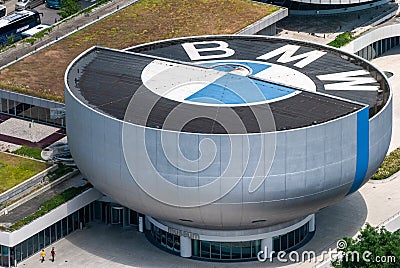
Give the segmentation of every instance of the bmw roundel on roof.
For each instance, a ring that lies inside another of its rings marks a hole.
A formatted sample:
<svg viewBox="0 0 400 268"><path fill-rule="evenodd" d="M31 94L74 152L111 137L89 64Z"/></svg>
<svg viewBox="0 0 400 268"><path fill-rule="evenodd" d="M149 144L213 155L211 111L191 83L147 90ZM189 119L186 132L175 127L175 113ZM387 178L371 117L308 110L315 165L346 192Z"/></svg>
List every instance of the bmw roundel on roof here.
<svg viewBox="0 0 400 268"><path fill-rule="evenodd" d="M82 76L89 79L80 79L81 95L92 107L123 121L126 110L133 97L135 102L135 115L132 123L144 125L149 127L188 132L211 133L226 133L226 128L216 123L218 118L232 118L232 112L246 124L243 129L233 129L234 133L254 133L299 128L332 120L367 107L371 116L377 113L384 105L388 98L389 93L379 72L370 72L362 59L328 47L292 40L255 36L208 36L168 40L135 47L122 51L97 47L88 53L91 60L86 65ZM275 129L256 124L257 112L266 110L271 112ZM179 123L167 122L172 113ZM197 120L184 121L188 114ZM114 89L110 95L109 88Z"/></svg>

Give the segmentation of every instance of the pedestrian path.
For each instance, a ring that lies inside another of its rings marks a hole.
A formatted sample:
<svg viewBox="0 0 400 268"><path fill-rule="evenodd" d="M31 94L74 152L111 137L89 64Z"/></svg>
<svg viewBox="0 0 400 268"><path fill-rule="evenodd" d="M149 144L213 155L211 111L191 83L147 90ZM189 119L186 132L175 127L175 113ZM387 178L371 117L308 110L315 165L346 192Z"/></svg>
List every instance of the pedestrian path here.
<svg viewBox="0 0 400 268"><path fill-rule="evenodd" d="M291 38L307 41L315 42L323 44L327 44L335 39L337 35L347 31L351 32L358 28L362 28L374 22L376 18L394 11L397 6L393 3L387 3L387 4L377 7L364 10L341 14L325 15L316 16L296 15L290 15L281 21L277 22L278 36L282 37Z"/></svg>
<svg viewBox="0 0 400 268"><path fill-rule="evenodd" d="M8 212L8 214L0 216L0 223L13 224L21 220L39 210L40 206L44 201L48 200L57 195L61 193L65 190L72 187L78 187L82 185L87 183L87 181L83 179L82 175L78 173L78 175L61 183L54 186L48 190L37 196L33 198L12 210Z"/></svg>

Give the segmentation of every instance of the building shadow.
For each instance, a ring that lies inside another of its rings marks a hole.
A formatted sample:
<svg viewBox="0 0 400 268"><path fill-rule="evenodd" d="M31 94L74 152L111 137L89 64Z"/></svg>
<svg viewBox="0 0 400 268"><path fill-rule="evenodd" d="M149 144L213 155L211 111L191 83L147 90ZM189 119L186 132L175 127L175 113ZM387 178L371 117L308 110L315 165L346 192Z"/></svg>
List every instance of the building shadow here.
<svg viewBox="0 0 400 268"><path fill-rule="evenodd" d="M112 226L99 223L90 223L86 230L76 232L65 238L69 242L79 250L86 251L94 258L93 262L98 263L110 261L120 264L137 267L237 267L272 267L297 266L298 264L291 262L282 263L274 259L272 263L248 262L237 262L229 263L207 262L185 259L165 252L154 246L145 238L144 234L138 232L135 228L127 229L117 226ZM297 251L300 254L305 251L314 251L318 257L323 251L336 248L336 244L339 239L356 235L364 224L367 217L367 208L365 200L359 192L357 192L344 200L332 206L323 209L316 214L316 230L313 239ZM313 267L315 263L308 265L303 263L302 267Z"/></svg>

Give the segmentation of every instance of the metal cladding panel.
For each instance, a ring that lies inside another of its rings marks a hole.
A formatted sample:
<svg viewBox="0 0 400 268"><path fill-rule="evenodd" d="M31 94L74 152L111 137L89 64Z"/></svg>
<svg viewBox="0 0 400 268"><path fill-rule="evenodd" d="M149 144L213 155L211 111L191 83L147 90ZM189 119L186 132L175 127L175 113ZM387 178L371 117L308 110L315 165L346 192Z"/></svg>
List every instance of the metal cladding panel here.
<svg viewBox="0 0 400 268"><path fill-rule="evenodd" d="M266 202L280 200L284 199L286 196L286 174L283 174L279 175L269 175L267 179L266 179L264 183L265 193L265 200Z"/></svg>
<svg viewBox="0 0 400 268"><path fill-rule="evenodd" d="M369 164L366 176L363 183L366 183L372 176L380 166L386 154L389 147L391 138L392 130L392 109L393 103L391 99L388 103L386 108L380 113L371 119L370 118L369 138L370 136L369 145L370 152L369 155Z"/></svg>
<svg viewBox="0 0 400 268"><path fill-rule="evenodd" d="M306 169L309 170L316 169L324 166L325 162L325 128L316 126L314 127L310 127L306 129L306 136L307 146L305 151L306 155Z"/></svg>
<svg viewBox="0 0 400 268"><path fill-rule="evenodd" d="M271 167L269 174L271 176L275 175L286 174L286 132L283 132L276 135L276 148L274 156L274 160Z"/></svg>
<svg viewBox="0 0 400 268"><path fill-rule="evenodd" d="M160 111L170 111L178 102L162 98L156 103L161 110L151 109L152 120L131 121L123 115L130 112L127 99L137 90L144 90L143 100L149 100L157 95L140 86L142 69L154 61L150 58L135 54L98 49L89 53L87 58L83 57L79 83L74 82L75 68L71 73L69 84L73 89L66 91L67 128L71 153L82 172L97 189L125 206L158 219L194 227L214 229L247 229L273 225L303 217L341 200L352 190L359 187L361 175L357 177L356 172L360 164L360 133L366 130L359 127L358 113L366 106L353 102L359 95L369 102L376 101L377 92L366 94L349 90L338 95L321 94L320 87L316 92L304 91L292 96L272 102L270 106L275 122L280 123L280 128L259 130L248 105L233 107L236 112L247 127L235 130L233 135L226 135L218 121L213 121L206 118L188 123L186 131L178 122L170 129L159 124L167 114L160 115ZM384 157L390 140L391 128L391 103L384 108L377 102L371 116L381 109L370 121L369 132L369 152L367 177L373 173ZM353 66L352 61L337 56L336 52L331 54L327 53L311 66L304 67L303 71L331 85L332 74L328 77L312 74L329 62L332 73L345 71L347 76L364 68L359 65ZM228 108L186 104L176 109L184 117L202 109L217 112L217 120L222 114L228 116ZM284 40L275 41L262 50L248 48L254 57L284 47ZM246 47L247 39L236 40L232 37L225 40L235 50ZM297 53L307 53L313 51L315 45L307 47L304 43ZM148 107L139 103L137 112L144 117ZM275 57L275 61L286 67L294 64L281 62L281 57ZM191 70L195 67L181 63L180 68ZM266 43L256 40L252 42L260 47ZM228 119L227 123L228 129L234 121ZM237 53L238 59L249 56ZM142 59L137 67L134 59ZM301 43L291 43L292 48ZM178 41L174 49L181 47ZM336 62L342 64L346 69L341 68ZM350 96L350 101L341 99ZM197 131L197 126L206 126Z"/></svg>
<svg viewBox="0 0 400 268"><path fill-rule="evenodd" d="M286 173L291 174L289 173L294 173L304 171L306 168L306 159L305 154L307 146L306 145L306 129L298 129L298 130L286 132Z"/></svg>
<svg viewBox="0 0 400 268"><path fill-rule="evenodd" d="M304 129L280 132L276 136L277 146L273 165L283 165L274 169L282 171L280 175L269 175L256 191L249 193L249 187L252 177L243 177L230 192L220 199L208 205L192 208L183 208L166 205L152 198L137 185L125 162L122 146L117 146L121 142L122 122L88 109L67 96L67 116L71 119L68 126L71 151L79 167L88 178L99 190L124 205L141 212L155 217L173 222L180 223L179 218L193 220L184 224L199 227L214 227L231 229L239 225L244 228L255 227L251 222L266 217L265 225L287 221L319 210L343 197L349 189L349 183L341 187L341 170L354 168L355 152L351 153L346 142L333 136L348 135L351 131L346 128L338 127L338 122L334 121ZM164 149L160 142L162 130L146 129L146 147L150 159L155 160L155 166L167 178L171 178L171 174L178 174L176 184L187 187L195 186L197 175L201 185L214 179L209 174L220 175L221 162L226 164L230 154L220 153L219 157L223 159L215 162L217 173L204 172L202 177L198 174L193 174L190 178L189 173L164 166L171 163L160 157ZM174 133L182 138L183 153L188 159L195 160L200 155L198 150L202 145L204 150L212 150L211 144L204 143L199 147L199 142L205 137L192 134ZM345 151L349 159L332 164L315 159L315 155L326 149L320 146L328 141L340 152ZM304 164L299 165L304 170L288 173L285 168L288 162L297 160L288 151L300 147L309 152L302 155ZM128 146L129 150L137 153L140 141L137 132L144 131L142 127L129 125L129 131L133 146ZM139 161L131 167L141 170L137 173L151 181L153 173L142 167L145 165ZM217 148L228 146L221 151L229 151L228 137L204 135L216 142L226 139L222 144L217 144ZM350 116L340 120L349 125L354 118ZM212 189L217 194L221 192L223 185ZM352 177L345 180L351 183L354 176L350 171L345 171ZM331 129L340 129L344 133L338 133ZM171 133L165 137L176 139ZM239 167L235 172L243 172L243 168ZM160 187L154 179L154 188ZM293 142L282 144L289 138ZM236 139L248 139L245 136L241 137ZM235 209L226 210L234 205ZM338 145L332 142L339 141Z"/></svg>
<svg viewBox="0 0 400 268"><path fill-rule="evenodd" d="M331 123L324 126L323 127L325 130L325 155L324 157L325 161L325 165L331 165L340 162L342 159L342 146L341 148L342 142L342 120L336 120ZM349 139L353 138L354 139L356 137L348 137Z"/></svg>

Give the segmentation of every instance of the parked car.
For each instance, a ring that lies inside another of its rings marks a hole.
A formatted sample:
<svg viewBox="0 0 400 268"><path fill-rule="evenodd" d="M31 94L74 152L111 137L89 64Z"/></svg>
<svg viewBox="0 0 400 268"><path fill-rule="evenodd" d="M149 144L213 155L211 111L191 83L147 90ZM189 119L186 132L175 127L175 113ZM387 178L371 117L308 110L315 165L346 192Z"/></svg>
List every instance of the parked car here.
<svg viewBox="0 0 400 268"><path fill-rule="evenodd" d="M28 9L28 10L40 5L44 3L46 1L44 0L18 0L18 1L15 5L15 10L19 11L22 10Z"/></svg>
<svg viewBox="0 0 400 268"><path fill-rule="evenodd" d="M6 10L6 6L2 5L0 5L0 17L2 17L6 16L7 11Z"/></svg>

